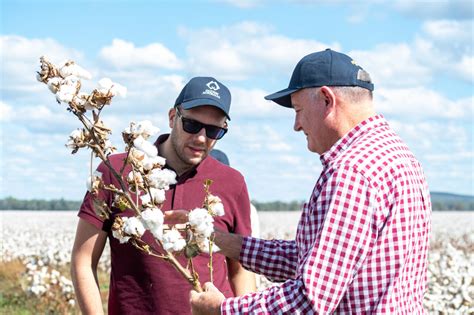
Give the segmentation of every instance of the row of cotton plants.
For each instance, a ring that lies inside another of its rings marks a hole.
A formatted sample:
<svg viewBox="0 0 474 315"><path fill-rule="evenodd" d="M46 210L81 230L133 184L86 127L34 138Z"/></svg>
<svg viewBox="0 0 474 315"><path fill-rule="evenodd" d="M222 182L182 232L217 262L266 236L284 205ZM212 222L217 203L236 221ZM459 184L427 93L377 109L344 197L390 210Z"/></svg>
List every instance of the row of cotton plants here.
<svg viewBox="0 0 474 315"><path fill-rule="evenodd" d="M455 315L468 314L474 314L474 212L433 212L433 229L429 253L428 284L424 302L425 308L431 314ZM260 212L261 232L264 239L290 239L294 238L299 217L299 212ZM260 289L273 285L267 279L260 278Z"/></svg>
<svg viewBox="0 0 474 315"><path fill-rule="evenodd" d="M2 211L0 215L2 216L1 245L1 263L19 259L25 265L22 280L22 287L25 293L47 302L59 310L71 310L75 308L73 291L68 268L77 220L75 212L62 212ZM452 220L446 220L446 213L441 219L443 228L438 228L436 211L433 215L434 224L428 270L429 281L425 299L425 306L430 314L474 314L474 229L470 224L456 225L456 222L472 222L473 213L465 213L461 218L455 218L453 213ZM295 233L292 224L298 222L299 212L259 212L262 238L293 238ZM106 245L105 254L101 259L100 265L103 272L108 272L110 265L110 256ZM260 290L273 284L265 279L260 279Z"/></svg>
<svg viewBox="0 0 474 315"><path fill-rule="evenodd" d="M1 211L1 255L0 264L8 265L9 262L20 261L23 266L23 271L20 276L19 285L29 300L36 299L37 310L41 312L63 314L73 312L76 307L74 291L69 271L69 265L77 220L74 212L43 211L39 212L29 211ZM100 268L106 272L110 267L110 255L107 247L100 263ZM9 291L3 294L8 295Z"/></svg>

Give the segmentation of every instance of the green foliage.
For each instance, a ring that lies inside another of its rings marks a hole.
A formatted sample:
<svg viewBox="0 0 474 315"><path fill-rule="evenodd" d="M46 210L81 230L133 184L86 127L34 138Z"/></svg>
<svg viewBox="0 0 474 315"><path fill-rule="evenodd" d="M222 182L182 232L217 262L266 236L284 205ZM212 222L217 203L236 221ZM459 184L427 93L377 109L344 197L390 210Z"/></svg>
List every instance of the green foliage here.
<svg viewBox="0 0 474 315"><path fill-rule="evenodd" d="M259 211L288 211L288 210L292 211L301 210L302 206L304 202L302 201L296 201L286 202L278 201L264 202L260 202L253 200L252 203L256 208Z"/></svg>
<svg viewBox="0 0 474 315"><path fill-rule="evenodd" d="M77 211L81 205L81 201L71 201L63 199L43 200L38 199L26 200L17 199L12 197L8 197L0 200L0 210L72 210ZM447 193L433 192L431 195L433 210L456 211L465 211L474 210L474 196L451 194ZM280 201L260 202L253 200L252 202L259 211L297 211L301 210L304 201L294 201L286 202Z"/></svg>
<svg viewBox="0 0 474 315"><path fill-rule="evenodd" d="M4 199L0 199L0 210L78 210L81 204L81 201L68 201L62 198L61 199L45 200L39 199L25 200L17 199L12 197L8 197Z"/></svg>

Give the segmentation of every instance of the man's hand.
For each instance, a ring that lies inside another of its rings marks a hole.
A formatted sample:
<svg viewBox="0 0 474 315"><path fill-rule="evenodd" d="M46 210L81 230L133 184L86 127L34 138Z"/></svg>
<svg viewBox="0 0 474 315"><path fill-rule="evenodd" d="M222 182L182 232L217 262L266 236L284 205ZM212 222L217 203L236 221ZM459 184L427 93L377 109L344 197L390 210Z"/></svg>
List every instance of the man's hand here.
<svg viewBox="0 0 474 315"><path fill-rule="evenodd" d="M177 224L183 224L188 222L188 217L189 211L185 210L170 210L164 212L164 223L172 225Z"/></svg>
<svg viewBox="0 0 474 315"><path fill-rule="evenodd" d="M190 301L193 315L221 315L220 306L225 297L212 283L208 282L204 284L204 291L206 292L199 293L194 290L190 292Z"/></svg>

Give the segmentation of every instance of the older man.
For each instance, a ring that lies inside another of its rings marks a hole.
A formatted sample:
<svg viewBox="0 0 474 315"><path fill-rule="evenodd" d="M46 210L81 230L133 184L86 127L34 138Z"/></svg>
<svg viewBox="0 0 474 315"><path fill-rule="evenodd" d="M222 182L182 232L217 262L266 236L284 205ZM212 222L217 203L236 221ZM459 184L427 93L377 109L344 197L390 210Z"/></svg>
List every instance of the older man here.
<svg viewBox="0 0 474 315"><path fill-rule="evenodd" d="M220 197L225 207L225 216L215 218L215 225L226 231L247 235L251 235L250 214L250 203L244 178L239 172L208 156L217 141L223 137L227 131L231 99L230 93L226 86L212 77L195 77L186 84L177 98L174 107L169 110L169 125L172 130L170 134L160 135L155 144L160 155L166 158L166 167L177 172L177 184L171 186L161 210L167 210L177 207L184 209L191 209L202 206L205 194L203 184L206 179L213 179L212 193ZM110 219L104 220L95 213L93 197L87 192L79 213L79 221L72 256L72 275L78 301L82 312L86 314L99 314L103 312L96 271L98 262L108 237L111 250L111 270L108 309L108 314L187 314L191 311L187 297L191 286L166 262L136 249L130 244L120 244L118 240L112 237L111 226L115 216L130 216L134 214L132 210L122 211L111 206L113 199L106 191L102 191L101 196L112 208L113 212ZM238 261L218 255L214 259L214 284L229 297L255 291L255 276L243 269ZM201 281L208 281L210 277L208 268L209 256L203 254L193 259L195 269L198 273ZM105 183L121 187L103 163L98 168ZM109 160L116 170L121 169L126 153L111 155ZM154 243L152 236L147 232L142 238L150 244ZM129 165L124 173L125 178L132 169ZM187 261L181 256L182 265Z"/></svg>
<svg viewBox="0 0 474 315"><path fill-rule="evenodd" d="M373 85L368 74L347 55L328 49L304 57L296 66L288 88L268 96L266 98L295 111L294 130L305 133L309 150L320 155L323 168L308 202L304 205L295 240L289 241L256 239L220 231L216 233L216 242L226 256L239 259L244 267L283 284L262 291L234 298L225 298L214 286L207 284L205 293L191 292L191 303L195 314L331 314L423 314L423 296L426 285L426 273L431 211L430 195L421 166L404 142L397 136L383 117L375 113L372 100Z"/></svg>

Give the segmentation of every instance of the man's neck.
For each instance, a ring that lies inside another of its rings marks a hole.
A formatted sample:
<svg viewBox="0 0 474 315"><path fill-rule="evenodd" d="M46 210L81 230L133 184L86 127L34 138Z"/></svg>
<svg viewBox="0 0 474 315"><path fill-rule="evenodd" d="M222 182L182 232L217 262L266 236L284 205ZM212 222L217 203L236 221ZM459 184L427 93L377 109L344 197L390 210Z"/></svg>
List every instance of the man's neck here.
<svg viewBox="0 0 474 315"><path fill-rule="evenodd" d="M344 109L342 113L342 119L340 119L340 123L337 129L337 132L340 139L342 137L355 127L363 121L371 117L376 115L376 112L374 111L372 103L360 103L358 104L352 104L348 106L343 107Z"/></svg>

